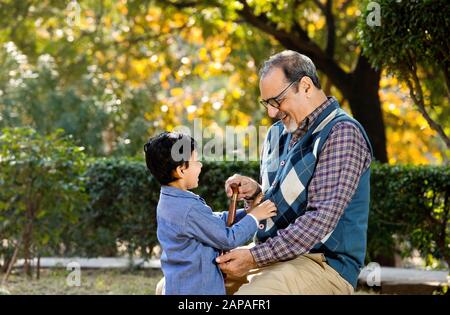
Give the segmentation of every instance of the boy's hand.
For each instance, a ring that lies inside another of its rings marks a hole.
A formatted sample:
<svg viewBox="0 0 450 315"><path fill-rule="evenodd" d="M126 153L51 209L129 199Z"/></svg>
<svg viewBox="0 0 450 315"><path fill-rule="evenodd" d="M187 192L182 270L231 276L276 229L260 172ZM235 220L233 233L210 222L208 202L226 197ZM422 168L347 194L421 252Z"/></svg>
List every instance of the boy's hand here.
<svg viewBox="0 0 450 315"><path fill-rule="evenodd" d="M232 190L230 186L233 182L239 185L239 189L238 200L240 200L254 196L257 191L260 190L260 186L256 181L249 177L240 175L236 174L228 178L225 183L225 190L228 197L232 197Z"/></svg>
<svg viewBox="0 0 450 315"><path fill-rule="evenodd" d="M277 212L277 209L274 203L270 200L266 200L257 206L248 211L248 213L254 215L257 219L259 221L270 218L271 217L276 216Z"/></svg>

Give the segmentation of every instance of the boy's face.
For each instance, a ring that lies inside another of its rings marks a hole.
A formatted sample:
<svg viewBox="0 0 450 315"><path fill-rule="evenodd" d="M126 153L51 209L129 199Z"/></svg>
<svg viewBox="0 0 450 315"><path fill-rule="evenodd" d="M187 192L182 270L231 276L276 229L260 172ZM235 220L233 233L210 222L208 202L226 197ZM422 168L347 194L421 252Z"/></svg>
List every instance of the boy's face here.
<svg viewBox="0 0 450 315"><path fill-rule="evenodd" d="M201 171L202 165L202 164L198 159L198 155L196 150L194 150L191 155L191 157L189 161L189 167L183 169L184 176L183 177L187 189L193 189L198 187L199 176Z"/></svg>

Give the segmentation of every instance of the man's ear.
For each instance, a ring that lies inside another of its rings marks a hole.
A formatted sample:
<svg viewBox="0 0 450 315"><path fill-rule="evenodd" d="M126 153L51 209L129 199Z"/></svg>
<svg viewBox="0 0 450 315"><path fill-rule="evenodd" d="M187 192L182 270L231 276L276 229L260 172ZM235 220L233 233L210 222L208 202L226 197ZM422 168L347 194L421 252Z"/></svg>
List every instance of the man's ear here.
<svg viewBox="0 0 450 315"><path fill-rule="evenodd" d="M300 80L300 84L299 85L301 90L302 90L307 94L312 91L313 82L312 81L309 77L305 76Z"/></svg>

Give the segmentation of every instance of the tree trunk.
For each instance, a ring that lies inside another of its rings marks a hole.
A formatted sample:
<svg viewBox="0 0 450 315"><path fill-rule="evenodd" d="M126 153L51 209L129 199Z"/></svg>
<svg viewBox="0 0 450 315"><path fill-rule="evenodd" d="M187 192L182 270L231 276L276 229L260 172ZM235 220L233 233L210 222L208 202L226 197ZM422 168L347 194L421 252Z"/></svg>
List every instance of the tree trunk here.
<svg viewBox="0 0 450 315"><path fill-rule="evenodd" d="M11 260L10 260L5 274L1 282L2 286L5 285L11 272L17 258L18 253L20 249L21 243L21 241L19 241L16 246L13 254Z"/></svg>
<svg viewBox="0 0 450 315"><path fill-rule="evenodd" d="M23 234L23 238L24 262L24 266L23 266L25 274L30 277L32 276L31 271L30 262L31 252L30 248L31 248L32 229L33 229L32 223L33 222L29 221L26 226Z"/></svg>
<svg viewBox="0 0 450 315"><path fill-rule="evenodd" d="M0 268L0 272L2 273L6 273L8 269L9 264L12 258L12 253L10 256L8 252L5 252L4 256L4 260L3 263Z"/></svg>
<svg viewBox="0 0 450 315"><path fill-rule="evenodd" d="M36 279L39 280L40 278L40 261L41 257L40 254L38 254L37 259L36 275Z"/></svg>
<svg viewBox="0 0 450 315"><path fill-rule="evenodd" d="M379 91L380 71L373 70L365 58L361 57L355 70L351 75L351 83L349 87L342 90L344 97L348 100L354 118L362 124L366 131L371 142L376 160L384 163L388 162L386 147L386 140L384 123L381 105L378 92Z"/></svg>

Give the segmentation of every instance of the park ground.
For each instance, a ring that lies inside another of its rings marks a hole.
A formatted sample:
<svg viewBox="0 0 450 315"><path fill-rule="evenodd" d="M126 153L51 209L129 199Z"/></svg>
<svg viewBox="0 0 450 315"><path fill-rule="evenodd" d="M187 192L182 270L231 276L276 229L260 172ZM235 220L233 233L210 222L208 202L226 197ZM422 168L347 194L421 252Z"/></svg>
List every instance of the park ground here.
<svg viewBox="0 0 450 315"><path fill-rule="evenodd" d="M94 269L81 271L81 282L79 287L67 285L66 280L69 272L64 269L42 269L40 279L29 279L22 273L12 274L9 278L7 284L2 288L14 295L154 295L156 284L162 276L162 272L158 269L138 270L133 271L127 270L115 270Z"/></svg>
<svg viewBox="0 0 450 315"><path fill-rule="evenodd" d="M53 268L51 269L42 269L40 273L40 279L36 279L35 274L31 280L22 272L15 270L10 276L6 284L0 287L0 295L4 294L19 295L154 295L157 282L160 280L163 275L160 269L87 269L81 269L81 277L80 286L71 286L66 283L70 272L62 268ZM374 289L366 286L359 285L355 293L357 295L402 294L417 294L421 295L444 294L448 294L448 290L444 287L431 286L423 284L409 285L382 284L382 286ZM0 280L4 275L0 273Z"/></svg>

